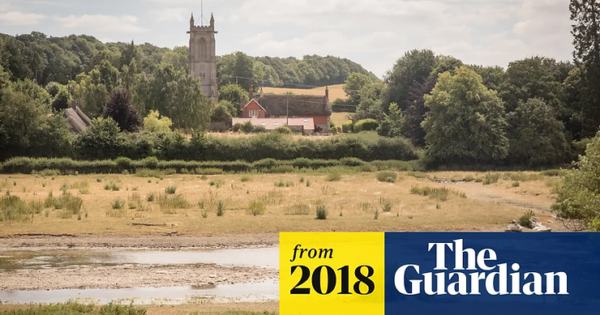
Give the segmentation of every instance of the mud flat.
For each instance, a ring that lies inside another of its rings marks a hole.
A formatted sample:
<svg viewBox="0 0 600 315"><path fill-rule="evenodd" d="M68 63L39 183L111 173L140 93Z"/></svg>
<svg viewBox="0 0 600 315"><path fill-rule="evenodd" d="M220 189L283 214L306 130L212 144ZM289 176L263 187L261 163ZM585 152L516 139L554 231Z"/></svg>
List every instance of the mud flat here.
<svg viewBox="0 0 600 315"><path fill-rule="evenodd" d="M228 234L212 235L208 234L202 235L173 235L169 236L159 235L71 235L26 234L0 235L0 250L6 249L29 248L81 248L85 249L106 248L164 249L222 249L264 247L277 246L279 236L276 232L268 234Z"/></svg>

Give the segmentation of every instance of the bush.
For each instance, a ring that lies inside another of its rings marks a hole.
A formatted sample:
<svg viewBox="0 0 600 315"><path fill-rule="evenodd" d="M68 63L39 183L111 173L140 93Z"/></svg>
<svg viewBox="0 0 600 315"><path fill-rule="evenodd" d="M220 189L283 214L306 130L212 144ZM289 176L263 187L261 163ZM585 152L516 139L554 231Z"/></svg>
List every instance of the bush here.
<svg viewBox="0 0 600 315"><path fill-rule="evenodd" d="M248 214L255 216L264 214L266 210L266 205L258 201L253 201L248 205L246 210Z"/></svg>
<svg viewBox="0 0 600 315"><path fill-rule="evenodd" d="M328 213L326 207L321 205L317 207L316 215L316 219L321 220L326 220L328 215Z"/></svg>
<svg viewBox="0 0 600 315"><path fill-rule="evenodd" d="M147 117L144 118L143 122L143 126L145 131L161 133L171 132L172 121L169 117L163 116L161 118L159 111L151 110Z"/></svg>
<svg viewBox="0 0 600 315"><path fill-rule="evenodd" d="M279 127L274 130L273 129L273 133L286 134L292 134L292 130L288 127L286 126L283 126Z"/></svg>
<svg viewBox="0 0 600 315"><path fill-rule="evenodd" d="M497 183L499 179L500 175L501 174L493 174L490 173L486 174L486 176L484 182L483 180L483 185L489 185L495 183Z"/></svg>
<svg viewBox="0 0 600 315"><path fill-rule="evenodd" d="M352 133L354 129L353 128L354 126L352 121L348 120L342 124L342 132L345 133Z"/></svg>
<svg viewBox="0 0 600 315"><path fill-rule="evenodd" d="M366 119L358 121L354 126L353 129L355 133L358 133L364 131L374 131L377 129L379 125L375 119Z"/></svg>
<svg viewBox="0 0 600 315"><path fill-rule="evenodd" d="M552 169L550 170L546 170L541 172L540 175L545 176L560 176L561 174L561 170L556 169Z"/></svg>
<svg viewBox="0 0 600 315"><path fill-rule="evenodd" d="M528 210L525 214L520 217L518 221L519 225L524 226L522 227L532 228L532 224L530 220L533 216L534 218L534 213L532 210Z"/></svg>
<svg viewBox="0 0 600 315"><path fill-rule="evenodd" d="M340 173L336 172L332 173L329 173L325 178L326 181L340 181L342 177L342 175Z"/></svg>
<svg viewBox="0 0 600 315"><path fill-rule="evenodd" d="M393 183L395 182L397 178L397 174L394 172L381 172L377 174L376 178L381 182L386 182Z"/></svg>

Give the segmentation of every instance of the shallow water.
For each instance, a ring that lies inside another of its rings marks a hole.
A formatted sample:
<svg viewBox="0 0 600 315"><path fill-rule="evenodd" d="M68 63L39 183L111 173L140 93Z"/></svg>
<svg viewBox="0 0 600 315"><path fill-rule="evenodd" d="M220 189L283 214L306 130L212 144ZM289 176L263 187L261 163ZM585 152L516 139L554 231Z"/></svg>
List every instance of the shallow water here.
<svg viewBox="0 0 600 315"><path fill-rule="evenodd" d="M254 283L243 283L223 285L208 289L196 289L189 287L145 288L119 289L60 290L38 291L0 291L0 301L5 304L54 303L61 303L75 300L86 303L93 303L106 304L112 302L133 303L138 305L149 304L176 304L197 303L208 300L215 302L249 302L278 300L279 293L278 281L274 280Z"/></svg>
<svg viewBox="0 0 600 315"><path fill-rule="evenodd" d="M239 249L200 251L144 251L122 250L62 250L40 251L8 251L0 252L0 270L31 269L38 269L61 268L82 265L102 265L143 264L162 265L195 264L202 263L229 266L260 267L278 269L279 249L275 247L273 248Z"/></svg>

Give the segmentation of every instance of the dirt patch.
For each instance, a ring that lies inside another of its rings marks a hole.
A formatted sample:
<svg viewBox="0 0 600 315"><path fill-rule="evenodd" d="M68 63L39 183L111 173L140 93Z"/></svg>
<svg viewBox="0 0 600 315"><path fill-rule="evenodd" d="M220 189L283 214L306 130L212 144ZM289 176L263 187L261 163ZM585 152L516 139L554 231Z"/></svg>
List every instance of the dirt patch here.
<svg viewBox="0 0 600 315"><path fill-rule="evenodd" d="M278 271L274 269L241 267L225 267L212 264L196 264L192 265L126 265L103 267L82 266L59 269L58 268L37 270L25 269L3 273L0 285L0 290L4 291L21 290L51 290L74 289L120 289L142 287L168 287L183 286L206 287L244 282L254 282L278 277Z"/></svg>
<svg viewBox="0 0 600 315"><path fill-rule="evenodd" d="M88 249L113 248L158 249L226 249L242 248L271 247L278 244L279 236L275 233L268 234L259 234L211 235L205 235L189 236L185 235L171 236L141 235L140 236L106 235L56 236L40 235L20 235L4 236L0 237L0 249L23 248L73 248Z"/></svg>

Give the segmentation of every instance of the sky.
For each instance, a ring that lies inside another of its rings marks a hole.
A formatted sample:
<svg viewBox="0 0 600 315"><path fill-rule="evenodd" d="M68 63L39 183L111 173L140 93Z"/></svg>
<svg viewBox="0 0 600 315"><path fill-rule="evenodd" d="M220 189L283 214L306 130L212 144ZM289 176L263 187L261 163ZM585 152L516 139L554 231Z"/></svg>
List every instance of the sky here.
<svg viewBox="0 0 600 315"><path fill-rule="evenodd" d="M209 23L211 12L215 15L217 56L240 51L252 56L294 57L301 58L305 55L337 56L355 61L381 78L405 52L414 49L430 49L437 54L451 55L468 64L507 66L510 61L536 56L550 57L559 60L572 60L572 42L569 0L203 0L198 0L0 0L0 33L14 35L39 31L51 36L64 36L74 34L92 35L102 41L148 43L163 47L187 46L190 15L194 14L198 26L203 7L205 25Z"/></svg>

